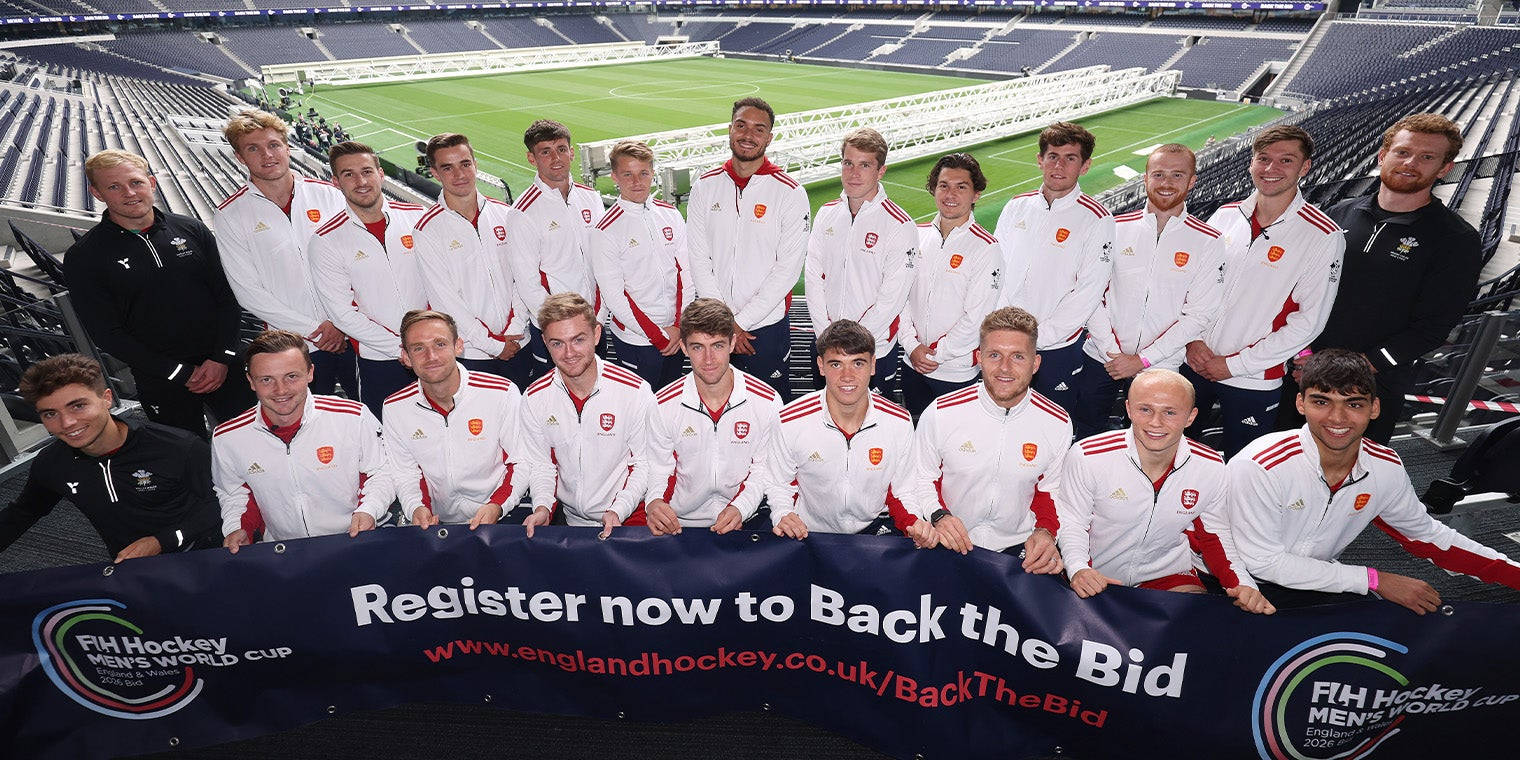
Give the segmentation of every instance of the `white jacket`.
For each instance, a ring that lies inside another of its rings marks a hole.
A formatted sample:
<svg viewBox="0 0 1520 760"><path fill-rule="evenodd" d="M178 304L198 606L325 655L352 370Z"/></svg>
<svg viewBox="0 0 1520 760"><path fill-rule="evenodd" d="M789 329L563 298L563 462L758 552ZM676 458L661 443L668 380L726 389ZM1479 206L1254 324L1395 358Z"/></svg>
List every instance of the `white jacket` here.
<svg viewBox="0 0 1520 760"><path fill-rule="evenodd" d="M386 201L381 204L387 221L383 245L347 208L317 230L307 248L319 302L325 314L340 330L359 343L359 357L373 360L398 359L400 354L400 324L407 310L426 308L427 300L416 264L416 247L412 229L424 211L420 205Z"/></svg>
<svg viewBox="0 0 1520 760"><path fill-rule="evenodd" d="M1061 487L1055 498L1062 528L1057 539L1069 575L1088 566L1127 586L1188 572L1195 566L1213 573L1225 588L1256 585L1242 566L1228 525L1228 478L1222 454L1187 438L1180 442L1169 471L1158 491L1141 467L1133 430L1119 430L1088 437L1069 449L1063 463ZM1194 554L1194 546L1201 550L1202 558Z"/></svg>
<svg viewBox="0 0 1520 760"><path fill-rule="evenodd" d="M341 191L330 183L296 175L290 216L250 183L221 202L214 213L213 223L226 277L240 305L270 326L309 337L327 318L317 299L306 248L314 233L347 206Z"/></svg>
<svg viewBox="0 0 1520 760"><path fill-rule="evenodd" d="M690 280L686 225L675 205L650 198L640 204L621 199L608 210L591 234L593 268L602 302L611 313L614 336L626 343L665 349L669 342L663 328L676 324L683 309L694 297Z"/></svg>
<svg viewBox="0 0 1520 760"><path fill-rule="evenodd" d="M1073 344L1096 309L1110 277L1110 251L1114 235L1113 217L1103 206L1078 188L1049 204L1038 189L1011 198L1000 212L995 231L1003 253L1000 306L1015 305L1034 315L1039 323L1038 349L1043 351Z"/></svg>
<svg viewBox="0 0 1520 760"><path fill-rule="evenodd" d="M651 474L646 502L659 498L669 502L684 526L710 527L723 509L731 504L746 521L756 513L764 493L766 449L778 425L782 404L775 389L733 367L734 387L725 405L713 416L699 396L694 375L689 374L656 393L658 407L652 425Z"/></svg>
<svg viewBox="0 0 1520 760"><path fill-rule="evenodd" d="M506 260L529 321L536 325L536 315L547 295L563 292L575 292L595 305L597 296L590 260L590 231L606 211L601 196L594 188L573 183L568 198L535 176L532 185L519 196L513 205L514 213L508 215Z"/></svg>
<svg viewBox="0 0 1520 760"><path fill-rule="evenodd" d="M1187 343L1202 338L1223 308L1223 250L1219 232L1186 212L1168 219L1158 239L1155 214L1138 210L1115 217L1115 238L1111 279L1101 304L1087 324L1089 336L1084 345L1086 355L1101 363L1110 361L1109 353L1138 354L1152 366L1175 370L1184 362Z"/></svg>
<svg viewBox="0 0 1520 760"><path fill-rule="evenodd" d="M601 526L603 512L612 510L624 521L641 505L648 486L649 426L657 404L648 384L629 371L594 357L597 379L593 391L579 411L557 370L552 370L530 385L524 396L522 411L522 452L530 474L530 486L534 507L564 508L569 526Z"/></svg>
<svg viewBox="0 0 1520 760"><path fill-rule="evenodd" d="M869 408L859 431L848 437L834 424L824 397L826 391L820 389L785 406L780 413L780 425L767 450L767 494L773 524L778 524L787 514L796 513L811 532L858 533L887 509L899 530L908 528L922 516L908 509L898 495L907 475L913 428L909 412L876 394L869 395Z"/></svg>
<svg viewBox="0 0 1520 760"><path fill-rule="evenodd" d="M1224 308L1203 339L1210 349L1225 358L1232 376L1222 383L1243 389L1268 390L1280 387L1285 362L1307 347L1325 326L1336 294L1345 246L1344 234L1337 224L1297 193L1287 210L1253 242L1250 236L1250 222L1257 200L1256 193L1242 201L1221 206L1211 217L1208 224L1220 231L1225 248Z"/></svg>
<svg viewBox="0 0 1520 760"><path fill-rule="evenodd" d="M1330 592L1368 593L1366 566L1340 564L1336 557L1370 524L1375 524L1414 555L1428 559L1444 569L1520 589L1520 565L1430 517L1420 502L1398 455L1392 449L1364 439L1350 475L1333 494L1325 481L1317 446L1306 425L1298 430L1268 434L1255 440L1229 461L1231 523L1243 562L1255 578L1292 588Z"/></svg>
<svg viewBox="0 0 1520 760"><path fill-rule="evenodd" d="M403 514L409 517L418 506L426 506L445 523L468 523L482 505L493 502L509 512L527 491L527 473L518 465L520 393L510 381L490 373L471 372L459 364L460 385L454 396L452 409L447 414L430 401L416 381L386 399L383 414L388 460Z"/></svg>
<svg viewBox="0 0 1520 760"><path fill-rule="evenodd" d="M1011 409L1002 409L989 398L983 382L940 397L921 414L914 442L910 500L916 513L926 517L943 507L961 520L975 546L997 551L1023 543L1036 528L1042 527L1059 537L1059 524L1052 495L1060 489L1061 464L1072 438L1072 424L1064 409L1031 389Z"/></svg>
<svg viewBox="0 0 1520 760"><path fill-rule="evenodd" d="M525 308L520 304L506 260L508 249L507 227L512 209L504 202L478 194L479 218L476 225L447 207L442 198L421 217L414 230L418 264L431 308L449 314L455 318L460 336L465 342L464 358L485 359L497 357L505 348L504 335L527 335Z"/></svg>
<svg viewBox="0 0 1520 760"><path fill-rule="evenodd" d="M918 233L910 216L888 198L884 187L879 187L872 198L864 202L852 218L846 197L841 196L820 207L808 240L805 274L806 302L816 337L835 320L848 319L860 323L876 338L876 357L884 357L896 342L901 324L901 315L913 281L910 268L917 253Z"/></svg>
<svg viewBox="0 0 1520 760"><path fill-rule="evenodd" d="M396 493L387 470L381 425L363 404L336 397L308 394L298 431L288 445L273 434L259 405L216 427L212 440L214 488L221 506L223 536L240 529L243 514L251 503L257 505L265 525L264 540L282 540L348 532L353 514L363 512L377 519L387 511Z"/></svg>
<svg viewBox="0 0 1520 760"><path fill-rule="evenodd" d="M911 263L912 287L903 311L903 328L900 334L904 364L911 367L910 354L920 346L929 346L930 358L941 365L927 377L948 382L960 382L974 378L978 372L976 350L980 343L980 325L985 316L996 308L999 295L998 270L1002 261L1000 248L995 237L971 220L953 229L948 237L940 237L937 215L934 222L918 226L920 255Z"/></svg>
<svg viewBox="0 0 1520 760"><path fill-rule="evenodd" d="M776 323L786 315L792 290L802 272L808 239L809 203L805 189L768 160L741 191L725 165L709 171L694 181L687 205L692 271L697 297L711 297L724 301L734 311L739 328L750 331Z"/></svg>

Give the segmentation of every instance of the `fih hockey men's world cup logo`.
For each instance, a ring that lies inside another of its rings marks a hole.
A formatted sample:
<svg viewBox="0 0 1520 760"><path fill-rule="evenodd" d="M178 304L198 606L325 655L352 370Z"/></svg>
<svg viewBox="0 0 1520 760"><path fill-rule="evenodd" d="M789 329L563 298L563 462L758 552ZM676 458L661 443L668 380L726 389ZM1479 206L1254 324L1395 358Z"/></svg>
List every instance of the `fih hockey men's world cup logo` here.
<svg viewBox="0 0 1520 760"><path fill-rule="evenodd" d="M43 669L57 688L75 702L95 712L112 717L137 720L152 719L171 714L191 703L204 687L194 664L184 664L184 654L215 656L216 645L207 639L155 639L122 615L126 605L111 599L90 599L63 603L43 610L34 618L31 635Z"/></svg>

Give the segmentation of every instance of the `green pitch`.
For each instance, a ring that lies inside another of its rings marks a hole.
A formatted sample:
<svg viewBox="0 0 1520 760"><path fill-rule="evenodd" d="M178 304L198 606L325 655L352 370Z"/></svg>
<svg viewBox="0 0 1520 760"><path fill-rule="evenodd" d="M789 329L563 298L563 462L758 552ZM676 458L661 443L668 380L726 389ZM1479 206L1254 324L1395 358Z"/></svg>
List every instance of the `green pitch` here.
<svg viewBox="0 0 1520 760"><path fill-rule="evenodd" d="M593 141L726 121L732 100L758 94L784 113L975 85L978 79L733 59L697 59L340 88L320 87L304 101L401 166L415 166L415 141L446 130L469 134L482 168L501 177L519 192L531 182L532 171L525 161L521 133L534 118L552 118L566 123L578 140ZM1167 142L1180 142L1197 148L1212 135L1223 139L1281 114L1266 107L1196 100L1161 99L1081 120L1098 138L1097 152L1082 188L1092 194L1122 182L1114 170L1121 166L1143 171L1145 148ZM978 219L990 230L1003 203L1013 195L1039 187L1034 133L971 148L981 162L990 184L978 207ZM918 219L934 214L933 202L923 186L933 158L891 165L885 178L890 196ZM837 180L809 186L813 208L840 193Z"/></svg>

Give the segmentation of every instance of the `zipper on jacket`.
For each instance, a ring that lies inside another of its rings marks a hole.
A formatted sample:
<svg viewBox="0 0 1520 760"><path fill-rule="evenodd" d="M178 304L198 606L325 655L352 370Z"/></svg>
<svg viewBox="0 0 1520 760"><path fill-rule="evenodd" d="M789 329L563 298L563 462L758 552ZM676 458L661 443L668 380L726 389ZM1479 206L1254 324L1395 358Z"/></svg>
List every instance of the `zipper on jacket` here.
<svg viewBox="0 0 1520 760"><path fill-rule="evenodd" d="M163 263L151 241L146 235L134 232L133 234L143 241L154 261L156 267L162 269Z"/></svg>
<svg viewBox="0 0 1520 760"><path fill-rule="evenodd" d="M1334 498L1347 487L1359 482L1367 478L1369 474L1364 474L1361 478L1351 479L1348 474L1348 478L1342 482L1340 488L1331 489L1322 472L1319 477L1322 484L1324 484L1328 492L1328 496L1318 524L1323 525L1325 518L1327 517L1329 508L1333 505Z"/></svg>
<svg viewBox="0 0 1520 760"><path fill-rule="evenodd" d="M1373 226L1373 232L1363 249L1363 253L1371 253L1373 247L1379 234L1389 224L1386 220Z"/></svg>
<svg viewBox="0 0 1520 760"><path fill-rule="evenodd" d="M112 503L118 503L119 499L115 488L110 466L111 459L108 459L103 462L98 463L102 471L104 484L109 498Z"/></svg>

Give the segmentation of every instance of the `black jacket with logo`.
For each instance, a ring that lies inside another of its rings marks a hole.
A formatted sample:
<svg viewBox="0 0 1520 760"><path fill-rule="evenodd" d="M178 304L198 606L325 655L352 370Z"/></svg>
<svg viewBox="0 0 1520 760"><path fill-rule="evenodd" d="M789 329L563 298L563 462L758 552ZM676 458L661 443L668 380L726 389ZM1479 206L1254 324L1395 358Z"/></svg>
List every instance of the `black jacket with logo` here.
<svg viewBox="0 0 1520 760"><path fill-rule="evenodd" d="M225 277L213 234L203 223L189 217L154 210L154 224L142 232L128 230L111 221L108 214L69 249L64 259L64 272L74 305L87 331L102 349L127 363L136 372L185 385L197 365L208 358L237 368L241 311Z"/></svg>
<svg viewBox="0 0 1520 760"><path fill-rule="evenodd" d="M1407 387L1414 381L1410 366L1414 360L1443 344L1472 298L1482 266L1479 233L1438 199L1416 211L1390 215L1376 206L1376 193L1338 203L1327 214L1346 230L1346 251L1339 290L1325 329L1313 343L1315 349L1338 347L1363 352L1378 370L1379 383L1394 389Z"/></svg>
<svg viewBox="0 0 1520 760"><path fill-rule="evenodd" d="M212 486L209 444L199 437L176 428L137 420L124 420L129 430L122 447L106 457L91 457L55 439L34 457L22 495L0 513L0 551L8 546L65 498L70 500L94 526L112 557L138 539L155 535L164 553L220 545L220 510Z"/></svg>

